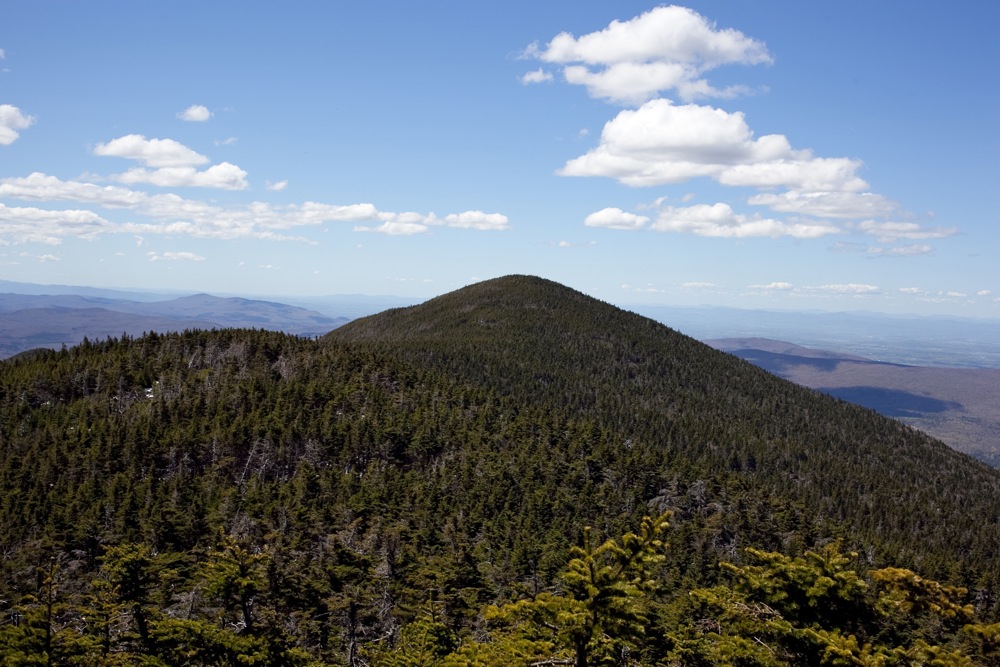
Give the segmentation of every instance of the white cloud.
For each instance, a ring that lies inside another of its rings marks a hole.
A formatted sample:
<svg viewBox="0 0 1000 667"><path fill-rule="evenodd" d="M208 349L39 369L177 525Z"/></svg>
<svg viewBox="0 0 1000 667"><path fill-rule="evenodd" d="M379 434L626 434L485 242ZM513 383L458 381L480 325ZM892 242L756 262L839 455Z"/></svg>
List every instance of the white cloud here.
<svg viewBox="0 0 1000 667"><path fill-rule="evenodd" d="M856 228L866 234L876 236L878 241L884 243L889 243L900 240L920 240L944 238L958 233L956 228L924 228L916 223L908 222L894 222L890 221L882 222L869 220L859 223Z"/></svg>
<svg viewBox="0 0 1000 667"><path fill-rule="evenodd" d="M0 105L0 145L9 145L19 138L19 130L24 130L31 126L35 121L34 117L23 113L19 108L8 104Z"/></svg>
<svg viewBox="0 0 1000 667"><path fill-rule="evenodd" d="M98 144L93 151L95 155L118 157L136 160L149 167L159 168L190 167L208 163L208 158L171 139L147 139L144 135L130 134L112 140L105 144Z"/></svg>
<svg viewBox="0 0 1000 667"><path fill-rule="evenodd" d="M713 237L745 238L750 237L774 237L789 236L799 238L814 238L838 232L837 228L825 223L813 223L801 222L789 223L774 219L754 217L738 214L726 203L717 203L712 205L697 205L689 207L666 207L661 210L651 228L657 231L691 233L702 236Z"/></svg>
<svg viewBox="0 0 1000 667"><path fill-rule="evenodd" d="M370 203L343 205L307 202L297 205L276 206L261 201L238 207L223 207L169 193L153 195L119 186L103 186L75 181L66 181L41 173L34 173L26 177L0 179L0 196L33 201L72 201L109 208L130 210L146 218L115 225L88 211L76 211L78 223L81 215L94 216L95 222L100 221L100 233L117 232L133 234L140 238L145 234L173 234L216 239L261 238L280 240L305 240L300 237L284 235L282 231L333 223L370 221L383 224L376 227L359 227L358 231L374 231L390 234L410 234L424 232L432 225L479 230L509 230L509 219L502 214L469 211L438 217L432 213L425 214L410 212L399 213L382 211ZM78 226L51 227L46 239L93 234L93 228ZM172 185L194 184L194 178L207 178L174 171ZM135 181L150 181L172 172L163 169L147 172ZM240 169L231 182L238 185L243 173ZM5 209L20 211L22 220L27 212L41 209ZM11 234L9 238L23 239L27 230L23 233ZM216 182L217 187L224 184L223 173ZM133 177L141 172L132 169Z"/></svg>
<svg viewBox="0 0 1000 667"><path fill-rule="evenodd" d="M921 293L921 289L917 287L909 287L905 288L899 288L898 291L905 294L917 294Z"/></svg>
<svg viewBox="0 0 1000 667"><path fill-rule="evenodd" d="M214 115L206 106L200 105L192 105L183 111L178 113L177 117L185 121L192 122L204 122L209 120Z"/></svg>
<svg viewBox="0 0 1000 667"><path fill-rule="evenodd" d="M766 284L752 285L748 287L751 289L774 290L779 291L788 291L793 289L794 287L792 283L784 282L771 282L773 283Z"/></svg>
<svg viewBox="0 0 1000 667"><path fill-rule="evenodd" d="M632 291L642 293L664 293L666 290L649 285L644 287L634 286L627 284L623 284L622 287L623 290Z"/></svg>
<svg viewBox="0 0 1000 667"><path fill-rule="evenodd" d="M868 253L872 255L891 256L913 256L929 254L933 252L933 247L927 244L910 244L912 245L901 246L890 248L880 248L874 247L868 249Z"/></svg>
<svg viewBox="0 0 1000 667"><path fill-rule="evenodd" d="M227 162L223 162L200 171L192 167L164 167L153 170L142 168L134 168L112 177L120 182L128 184L145 183L161 187L202 187L232 190L243 190L250 186L246 180L247 172L237 166Z"/></svg>
<svg viewBox="0 0 1000 667"><path fill-rule="evenodd" d="M584 219L584 225L592 227L602 227L614 229L635 230L642 228L650 221L649 217L626 212L618 208L609 207L590 214Z"/></svg>
<svg viewBox="0 0 1000 667"><path fill-rule="evenodd" d="M265 184L266 189L270 191L281 191L287 188L288 184L288 180L282 180L277 182L273 182L267 181Z"/></svg>
<svg viewBox="0 0 1000 667"><path fill-rule="evenodd" d="M815 289L826 292L845 295L863 295L880 293L880 289L876 286L867 284L860 284L853 283L849 284L830 284L821 286Z"/></svg>
<svg viewBox="0 0 1000 667"><path fill-rule="evenodd" d="M814 157L810 150L794 149L783 134L755 136L741 113L700 105L676 105L664 98L647 102L637 109L621 111L604 126L598 145L582 156L569 160L558 173L568 176L596 176L610 178L633 187L675 184L705 177L725 186L758 188L767 191L755 193L746 200L749 205L766 207L774 212L792 217L751 217L735 214L729 204L663 209L653 229L716 236L789 236L811 238L833 233L854 231L877 238L884 243L942 238L956 233L955 228L927 228L915 223L880 219L905 216L897 203L867 190L868 185L858 174L862 162L853 159ZM860 222L840 226L814 218ZM893 254L917 254L917 246Z"/></svg>
<svg viewBox="0 0 1000 667"><path fill-rule="evenodd" d="M410 222L394 220L392 221L387 221L380 225L374 227L360 226L355 226L354 231L363 232L371 232L380 233L388 235L412 235L426 232L428 229L427 225L415 222Z"/></svg>
<svg viewBox="0 0 1000 667"><path fill-rule="evenodd" d="M522 83L526 84L547 82L552 81L553 77L551 73L540 68L538 69L524 74L521 78Z"/></svg>
<svg viewBox="0 0 1000 667"><path fill-rule="evenodd" d="M560 248L575 248L592 247L596 245L596 242L592 241L582 242L574 242L562 240L551 245Z"/></svg>
<svg viewBox="0 0 1000 667"><path fill-rule="evenodd" d="M886 216L895 213L899 208L897 204L880 195L868 192L836 192L824 191L812 192L791 191L780 194L762 193L749 197L748 204L766 206L777 212L824 217L847 219L854 219L872 216Z"/></svg>
<svg viewBox="0 0 1000 667"><path fill-rule="evenodd" d="M110 208L133 208L148 200L148 196L144 193L117 186L104 186L76 181L64 181L56 177L33 171L30 176L0 179L0 197L7 197L30 201L67 200L98 205Z"/></svg>
<svg viewBox="0 0 1000 667"><path fill-rule="evenodd" d="M40 262L55 262L60 261L60 257L50 254L38 255L37 260Z"/></svg>
<svg viewBox="0 0 1000 667"><path fill-rule="evenodd" d="M773 62L765 45L732 29L718 30L714 24L692 10L675 5L655 8L628 21L614 21L602 30L577 37L565 32L555 36L543 50L534 44L526 50L525 56L564 66L563 75L569 83L586 86L591 96L624 103L640 103L662 92L674 90L684 100L715 96L731 96L741 91L740 86L719 90L710 85L703 76L708 71L725 64L757 64Z"/></svg>
<svg viewBox="0 0 1000 667"><path fill-rule="evenodd" d="M714 283L708 282L684 282L681 286L686 289L690 289L711 290L717 287Z"/></svg>
<svg viewBox="0 0 1000 667"><path fill-rule="evenodd" d="M976 295L984 297L992 295L992 291L988 289L984 289L976 292Z"/></svg>
<svg viewBox="0 0 1000 667"><path fill-rule="evenodd" d="M510 228L507 216L497 213L488 214L482 211L475 210L454 214L448 214L442 220L445 225L450 227L492 231L506 230Z"/></svg>
<svg viewBox="0 0 1000 667"><path fill-rule="evenodd" d="M31 207L8 207L0 202L0 245L14 245L26 243L41 243L49 245L58 245L64 237L76 237L90 240L104 233L114 231L114 225L92 212L84 210L48 210Z"/></svg>
<svg viewBox="0 0 1000 667"><path fill-rule="evenodd" d="M232 145L238 142L238 137L232 136L222 140L217 140L213 143L217 146L221 146Z"/></svg>
<svg viewBox="0 0 1000 667"><path fill-rule="evenodd" d="M207 258L190 252L177 252L169 251L161 254L153 252L148 252L149 261L155 262L160 261L203 261Z"/></svg>
<svg viewBox="0 0 1000 667"><path fill-rule="evenodd" d="M756 138L740 112L731 113L721 109L697 105L675 105L664 98L645 103L637 110L623 110L604 126L598 146L584 155L568 161L558 173L569 176L596 176L612 178L628 186L651 186L678 183L701 177L711 178L723 184L764 188L785 187L793 190L851 192L863 189L868 185L855 174L861 163L844 158L814 158L808 150L793 150L786 136L773 134Z"/></svg>
<svg viewBox="0 0 1000 667"><path fill-rule="evenodd" d="M383 233L389 235L412 235L428 231L430 226L442 226L489 231L509 230L509 221L506 216L496 213L490 214L480 211L467 211L461 213L445 215L442 219L432 213L424 214L413 212L394 213L388 212L377 212L374 217L382 221L380 226L356 226L354 231Z"/></svg>

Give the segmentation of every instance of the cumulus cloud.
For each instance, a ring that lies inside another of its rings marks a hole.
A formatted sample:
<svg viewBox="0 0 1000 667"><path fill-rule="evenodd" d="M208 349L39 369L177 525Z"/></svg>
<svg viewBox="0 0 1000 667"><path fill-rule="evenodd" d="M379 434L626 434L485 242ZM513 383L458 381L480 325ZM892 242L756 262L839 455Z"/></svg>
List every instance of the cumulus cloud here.
<svg viewBox="0 0 1000 667"><path fill-rule="evenodd" d="M85 210L49 210L30 207L8 207L0 202L0 245L14 245L28 243L40 243L50 245L59 245L64 237L75 237L91 240L100 235L114 230L114 226L109 222L95 213Z"/></svg>
<svg viewBox="0 0 1000 667"><path fill-rule="evenodd" d="M138 134L129 134L115 139L105 144L99 144L94 150L94 155L120 157L139 161L145 167L136 167L111 178L125 184L147 184L163 187L202 187L232 190L242 190L248 188L247 173L237 166L228 162L223 162L202 170L196 168L209 162L209 158L171 139L150 139Z"/></svg>
<svg viewBox="0 0 1000 667"><path fill-rule="evenodd" d="M814 158L808 150L794 150L785 136L774 134L755 137L741 113L700 105L676 105L664 98L647 102L638 109L622 111L604 126L599 145L584 155L568 161L559 173L568 176L596 176L612 178L628 186L651 186L678 183L701 177L711 178L723 184L764 188L783 187L796 190L852 192L866 188L867 184L856 175L860 162L842 158Z"/></svg>
<svg viewBox="0 0 1000 667"><path fill-rule="evenodd" d="M412 235L422 233L428 231L428 225L416 222L410 222L403 220L389 220L377 226L356 226L354 230L360 232L371 232L380 233L388 235Z"/></svg>
<svg viewBox="0 0 1000 667"><path fill-rule="evenodd" d="M785 236L813 238L829 234L854 232L875 237L884 243L942 238L956 233L955 228L926 228L914 222L887 220L906 216L899 204L871 191L858 173L862 162L847 158L816 157L808 149L794 149L783 134L756 136L741 113L695 104L677 105L666 99L656 99L632 110L623 110L604 126L598 145L582 156L569 160L558 173L568 176L593 176L611 178L633 187L676 184L704 177L725 186L761 189L746 200L747 205L765 207L782 216L749 216L736 213L728 203L662 209L652 229L722 237ZM600 212L610 220L622 219L616 208ZM915 254L916 247L894 252L899 255ZM623 222L609 227L632 229L636 227ZM598 224L600 216L586 224Z"/></svg>
<svg viewBox="0 0 1000 667"><path fill-rule="evenodd" d="M909 287L905 288L899 288L898 291L905 294L917 294L921 293L921 289L917 287Z"/></svg>
<svg viewBox="0 0 1000 667"><path fill-rule="evenodd" d="M662 209L651 229L725 237L772 236L811 238L837 233L875 236L881 244L942 238L957 232L952 228L929 228L905 220L910 217L898 203L872 191L860 174L864 164L856 158L817 156L808 148L795 148L784 134L756 135L743 114L694 102L703 98L731 97L746 90L740 86L717 88L708 81L707 74L719 66L769 64L773 58L764 44L734 29L723 29L691 9L663 5L626 21L612 21L606 28L578 36L563 31L545 45L533 44L521 55L560 69L566 83L585 86L591 96L633 107L622 110L604 125L596 147L568 161L556 173L565 176L610 178L630 187L655 187L705 179L727 187L758 190L742 197L746 205L768 208L772 215L748 216L735 212L729 204ZM634 230L645 225L641 218L610 207L586 217L585 225ZM902 256L922 253L927 246L916 244L880 252ZM545 67L522 75L525 84L549 79Z"/></svg>
<svg viewBox="0 0 1000 667"><path fill-rule="evenodd" d="M663 92L674 91L683 101L706 97L729 97L744 91L742 87L716 89L703 77L706 72L726 64L759 64L773 62L765 45L732 29L720 29L701 15L687 8L675 6L656 7L628 21L614 21L602 30L576 37L567 32L559 33L543 48L535 44L526 49L525 56L561 66L567 83L585 86L591 96L621 103L640 103Z"/></svg>
<svg viewBox="0 0 1000 667"><path fill-rule="evenodd" d="M482 211L475 210L454 214L448 214L440 221L445 225L449 227L481 230L494 231L506 230L510 228L507 216L497 213L486 213Z"/></svg>
<svg viewBox="0 0 1000 667"><path fill-rule="evenodd" d="M192 167L208 163L209 159L178 142L171 139L147 139L144 135L130 134L112 140L105 144L98 144L93 151L95 155L102 156L120 157L139 161L146 166L157 168Z"/></svg>
<svg viewBox="0 0 1000 667"><path fill-rule="evenodd" d="M282 181L273 182L267 181L265 184L266 189L270 191L281 191L287 188L288 184L288 180L280 180Z"/></svg>
<svg viewBox="0 0 1000 667"><path fill-rule="evenodd" d="M164 261L203 261L207 258L190 252L177 252L170 251L160 254L153 252L148 252L149 261L153 262Z"/></svg>
<svg viewBox="0 0 1000 667"><path fill-rule="evenodd" d="M232 190L243 190L250 186L246 180L247 172L237 166L226 161L200 171L192 167L185 166L175 167L164 167L157 169L134 168L115 176L114 179L125 184L135 184L144 183L162 187L202 187Z"/></svg>
<svg viewBox="0 0 1000 667"><path fill-rule="evenodd" d="M584 225L592 227L602 227L614 229L635 230L640 229L646 225L649 221L649 217L626 212L618 208L613 208L609 207L590 214L584 219Z"/></svg>
<svg viewBox="0 0 1000 667"><path fill-rule="evenodd" d="M9 145L19 138L20 134L19 131L26 129L36 122L34 117L23 113L19 108L9 104L4 104L0 106L0 145Z"/></svg>
<svg viewBox="0 0 1000 667"><path fill-rule="evenodd" d="M658 231L689 233L709 237L745 238L750 237L774 237L789 236L797 238L813 238L839 232L838 228L822 222L786 222L776 219L752 217L737 213L726 203L717 203L710 205L697 205L689 207L664 207L660 211L651 228Z"/></svg>
<svg viewBox="0 0 1000 667"><path fill-rule="evenodd" d="M204 122L209 120L214 115L206 106L200 105L192 105L183 111L178 113L177 117L185 121L192 122Z"/></svg>
<svg viewBox="0 0 1000 667"><path fill-rule="evenodd" d="M793 289L794 287L792 283L784 282L771 282L773 283L766 284L750 285L749 288L752 289L772 290L781 291L788 291Z"/></svg>
<svg viewBox="0 0 1000 667"><path fill-rule="evenodd" d="M988 289L984 289L976 292L976 295L979 296L984 297L992 295L992 291Z"/></svg>
<svg viewBox="0 0 1000 667"><path fill-rule="evenodd" d="M711 290L717 287L714 283L708 282L686 282L681 285L683 288L688 289Z"/></svg>

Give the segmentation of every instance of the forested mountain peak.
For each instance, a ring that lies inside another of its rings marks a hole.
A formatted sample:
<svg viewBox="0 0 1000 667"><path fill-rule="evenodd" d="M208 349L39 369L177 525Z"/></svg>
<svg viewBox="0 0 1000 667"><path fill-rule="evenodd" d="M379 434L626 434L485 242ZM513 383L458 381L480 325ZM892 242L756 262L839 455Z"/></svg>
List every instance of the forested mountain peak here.
<svg viewBox="0 0 1000 667"><path fill-rule="evenodd" d="M554 281L528 275L511 275L477 283L440 296L414 306L393 309L353 321L348 326L330 334L332 339L407 340L456 339L499 339L506 335L519 336L558 329L578 335L587 335L594 331L606 332L612 320L626 314L621 310Z"/></svg>
<svg viewBox="0 0 1000 667"><path fill-rule="evenodd" d="M541 278L511 276L474 285L423 303L355 321L316 340L259 330L228 329L122 337L0 361L0 652L7 663L150 664L383 665L568 664L568 653L603 655L601 664L719 664L668 661L668 655L721 650L711 633L759 603L716 585L756 581L772 587L787 573L833 581L867 614L898 603L894 587L869 596L860 575L891 564L967 588L930 591L957 604L954 618L1000 617L1000 473L894 421L787 382L654 322ZM758 601L776 614L749 619L786 643L787 660L745 664L805 664L799 639L836 636L792 632L793 609L765 596ZM872 638L891 626L893 640L951 641L955 627L857 619L845 612L852 636ZM900 570L876 570L896 587L926 586ZM556 619L580 623L548 637ZM476 653L467 660L443 657L455 649ZM484 641L505 635L517 646ZM806 611L795 622L820 623Z"/></svg>
<svg viewBox="0 0 1000 667"><path fill-rule="evenodd" d="M1000 539L992 518L1000 516L1000 473L921 433L875 413L795 385L646 318L615 307L554 282L530 276L508 276L468 286L424 303L356 320L326 335L324 343L367 345L527 405L543 407L591 424L611 443L626 443L648 453L659 485L679 471L693 479L738 479L760 492L804 503L822 521L840 522L849 533L889 547L894 557L917 554L904 544L935 542L943 538L952 546ZM973 536L969 516L988 517L989 538ZM898 511L917 521L894 524L887 516Z"/></svg>

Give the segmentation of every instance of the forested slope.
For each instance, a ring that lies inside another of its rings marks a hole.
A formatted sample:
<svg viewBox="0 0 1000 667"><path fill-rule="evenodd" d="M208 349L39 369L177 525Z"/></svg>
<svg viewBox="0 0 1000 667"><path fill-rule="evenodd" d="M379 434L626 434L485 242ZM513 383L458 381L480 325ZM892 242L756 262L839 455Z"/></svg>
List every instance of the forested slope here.
<svg viewBox="0 0 1000 667"><path fill-rule="evenodd" d="M963 597L984 620L997 617L999 474L892 420L792 385L652 322L538 278L512 277L483 283L417 306L359 320L317 342L260 330L197 331L92 342L67 350L31 352L0 363L0 639L7 663L90 664L440 664L393 660L413 631L435 627L438 656L485 639L490 605L539 600L574 589L566 565L587 524L598 540L636 530L644 515L671 514L665 550L647 560L657 608L644 610L651 642L633 649L658 661L688 645L686 639L668 640L691 591L730 580L720 561L751 568L745 547L800 554L838 540L859 572L894 563L970 589ZM545 655L568 655L549 643ZM620 607L622 620L640 612Z"/></svg>
<svg viewBox="0 0 1000 667"><path fill-rule="evenodd" d="M991 562L1000 544L997 522L1000 505L1000 474L897 422L793 384L645 318L603 304L569 288L534 277L512 276L475 285L410 308L394 310L353 322L326 335L328 341L369 341L406 359L527 403L591 420L655 462L656 484L663 484L681 470L690 479L734 479L787 502L800 502L819 521L836 521L859 546L943 575Z"/></svg>

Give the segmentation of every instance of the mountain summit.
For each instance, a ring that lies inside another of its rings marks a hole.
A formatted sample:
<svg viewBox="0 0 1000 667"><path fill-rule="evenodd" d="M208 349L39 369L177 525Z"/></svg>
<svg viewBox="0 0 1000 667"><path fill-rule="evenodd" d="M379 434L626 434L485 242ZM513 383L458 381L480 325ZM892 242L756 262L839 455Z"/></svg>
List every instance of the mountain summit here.
<svg viewBox="0 0 1000 667"><path fill-rule="evenodd" d="M1000 515L1000 473L915 430L870 411L782 380L736 357L717 350L644 317L620 309L559 284L532 276L509 276L475 284L412 307L397 309L354 321L327 334L325 342L375 345L410 362L440 370L461 381L483 387L521 403L588 419L621 446L640 452L649 467L640 478L653 487L634 493L647 503L683 471L691 482L732 478L760 493L799 503L819 519L839 524L866 543L888 549L905 561L916 545L940 544L961 553L1000 537L998 526L974 518ZM599 474L612 474L604 462Z"/></svg>
<svg viewBox="0 0 1000 667"><path fill-rule="evenodd" d="M992 623L1000 616L1000 472L891 419L788 382L655 322L537 277L511 276L469 286L427 302L351 322L318 340L258 329L197 330L92 341L56 351L40 350L0 362L0 618L0 661L95 664L67 656L140 654L159 664L357 665L358 650L376 656L391 636L399 648L431 618L447 623L441 652L455 648L449 637L479 638L493 608L569 601L573 573L611 571L607 558L632 558L605 538L621 535L621 545L647 545L650 593L656 596L649 651L677 627L672 618L700 624L690 592L726 583L726 564L750 574L762 549L809 560L825 573L807 595L822 591L847 561L859 572L890 565L972 591L942 588Z"/></svg>

